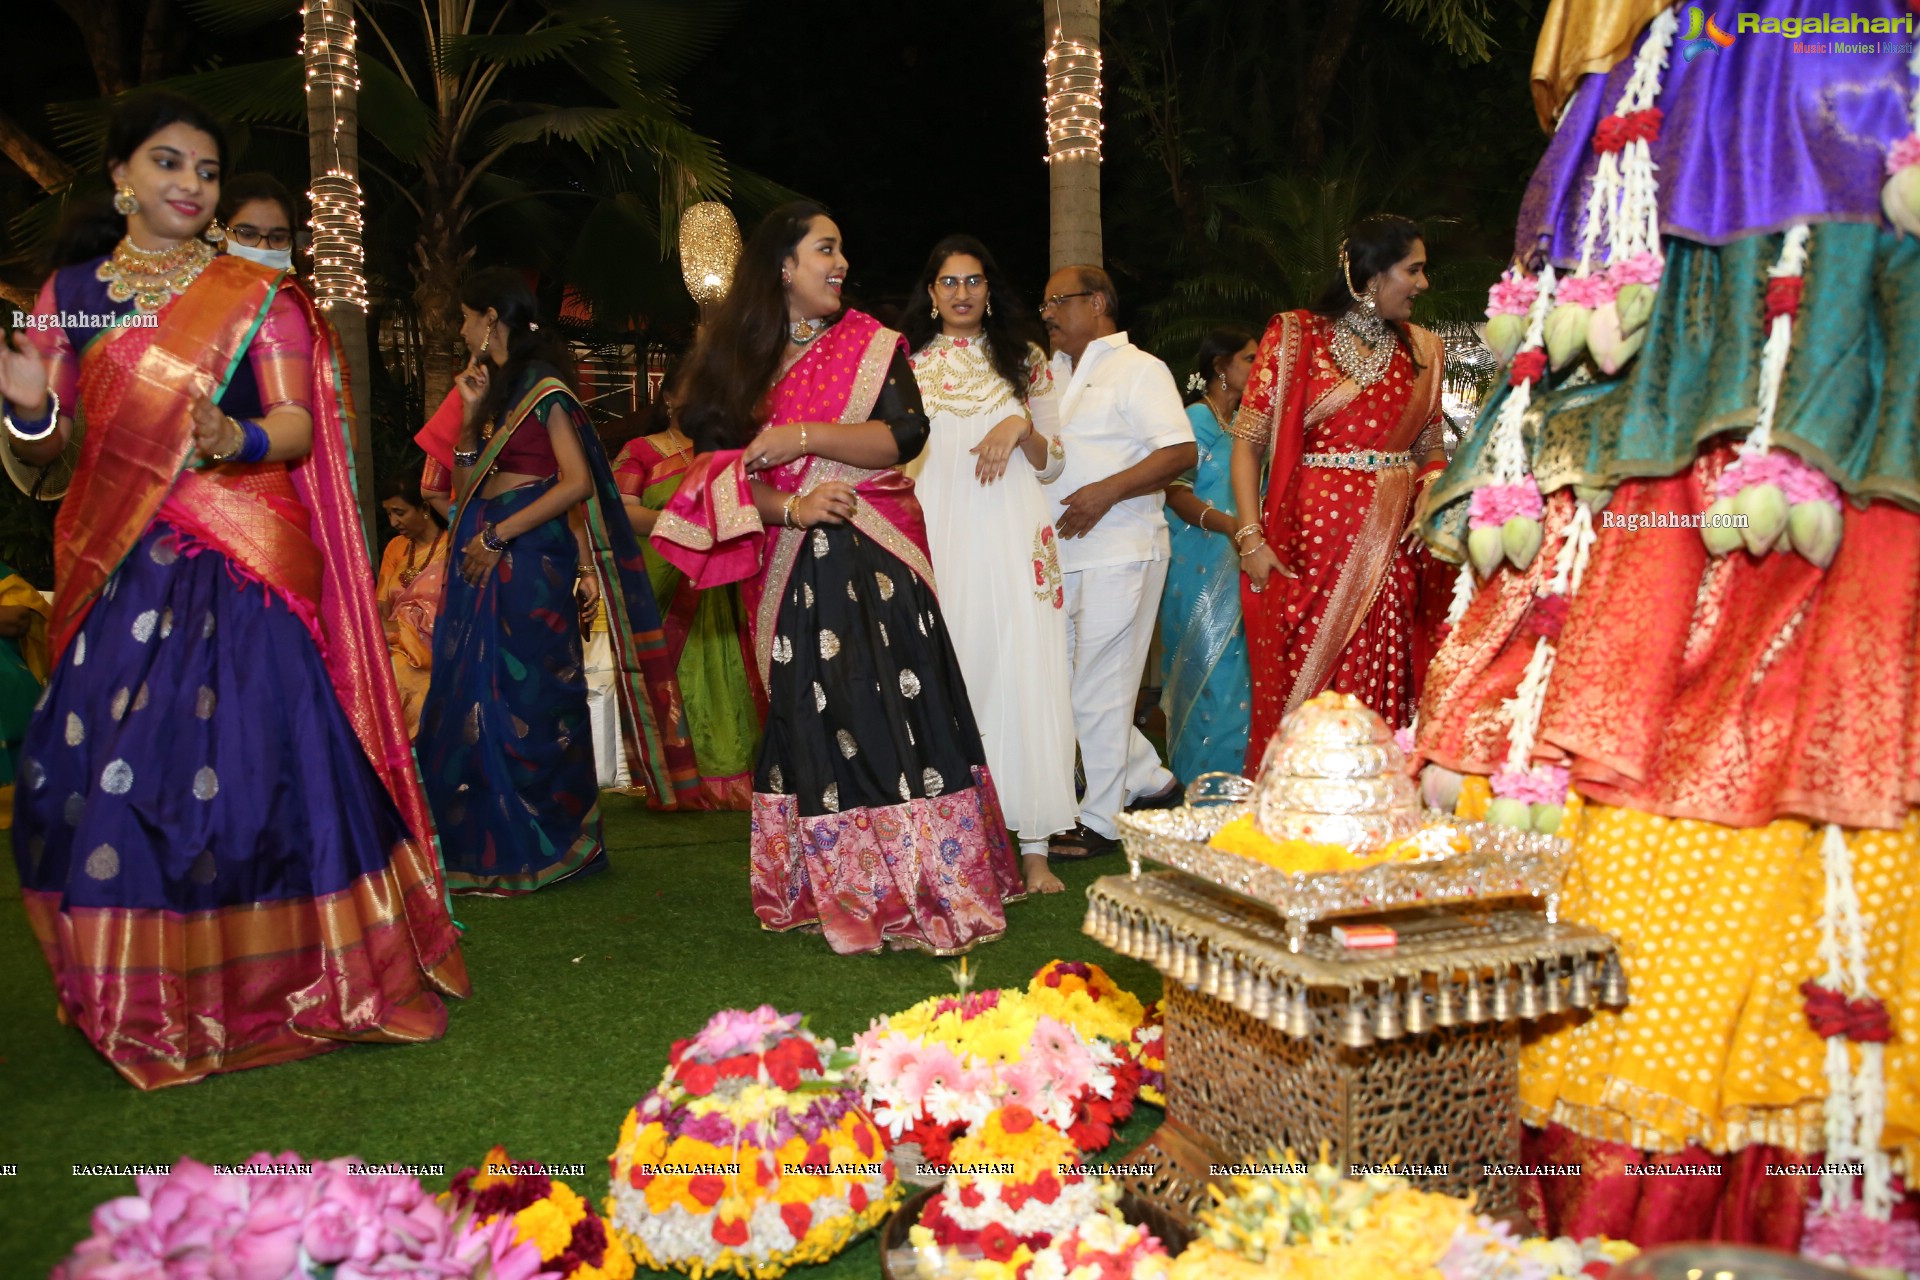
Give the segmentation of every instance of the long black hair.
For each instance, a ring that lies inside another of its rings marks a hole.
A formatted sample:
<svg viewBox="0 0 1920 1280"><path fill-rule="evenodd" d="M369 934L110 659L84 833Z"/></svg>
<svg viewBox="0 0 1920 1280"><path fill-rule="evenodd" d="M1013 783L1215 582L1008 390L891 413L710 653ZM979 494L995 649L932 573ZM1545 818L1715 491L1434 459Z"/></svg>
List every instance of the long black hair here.
<svg viewBox="0 0 1920 1280"><path fill-rule="evenodd" d="M1364 294L1367 283L1375 276L1386 272L1408 255L1414 243L1425 238L1418 224L1399 215L1377 214L1360 219L1349 228L1346 239L1348 280L1334 278L1325 286L1311 309L1321 316L1336 318L1344 314L1354 305L1353 294ZM1389 326L1416 368L1420 367L1404 324L1390 321Z"/></svg>
<svg viewBox="0 0 1920 1280"><path fill-rule="evenodd" d="M1203 381L1201 388L1187 391L1187 404L1197 403L1205 394L1207 388L1221 373L1220 364L1222 360L1230 358L1256 340L1256 336L1247 328L1235 324L1211 328L1203 338L1195 357L1195 368Z"/></svg>
<svg viewBox="0 0 1920 1280"><path fill-rule="evenodd" d="M417 509L425 510L436 527L443 530L447 527L447 522L438 509L424 498L420 480L420 467L411 464L389 475L379 487L380 503L396 498Z"/></svg>
<svg viewBox="0 0 1920 1280"><path fill-rule="evenodd" d="M181 123L205 133L214 141L217 159L224 166L231 148L226 127L218 118L195 101L167 91L151 90L136 94L116 110L109 125L100 168L105 172L131 159L150 138L168 126ZM126 233L126 217L113 210L111 193L75 198L69 205L55 240L51 263L55 268L103 256L113 250Z"/></svg>
<svg viewBox="0 0 1920 1280"><path fill-rule="evenodd" d="M535 294L519 272L503 267L486 268L469 277L461 291L461 303L481 315L492 308L505 332L506 359L490 371L489 387L480 407L483 420L496 420L525 383L550 373L562 379L570 388L575 387L571 361L565 346L553 326L543 321Z"/></svg>
<svg viewBox="0 0 1920 1280"><path fill-rule="evenodd" d="M761 403L773 382L788 339L789 321L782 266L806 236L815 217L832 217L825 207L812 201L795 201L778 207L763 218L745 244L728 293L707 318L682 376L681 428L690 436L698 453L744 447L758 430Z"/></svg>
<svg viewBox="0 0 1920 1280"><path fill-rule="evenodd" d="M960 254L978 259L988 287L988 300L993 309L983 318L983 331L995 372L1001 376L1021 401L1027 400L1028 383L1027 365L1032 347L1044 347L1040 325L1028 309L1017 289L1007 282L991 252L976 237L958 234L945 237L935 245L913 288L909 292L902 329L911 350L919 351L939 332L940 322L923 303L947 259Z"/></svg>

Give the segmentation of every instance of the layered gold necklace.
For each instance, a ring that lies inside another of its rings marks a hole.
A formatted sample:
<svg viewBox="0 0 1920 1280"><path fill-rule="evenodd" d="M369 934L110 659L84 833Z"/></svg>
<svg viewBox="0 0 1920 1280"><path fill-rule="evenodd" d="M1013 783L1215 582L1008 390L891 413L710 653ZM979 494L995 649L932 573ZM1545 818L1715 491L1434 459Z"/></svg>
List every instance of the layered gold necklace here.
<svg viewBox="0 0 1920 1280"><path fill-rule="evenodd" d="M149 314L157 312L175 297L185 292L217 254L216 246L196 236L168 249L153 251L140 249L128 238L123 238L112 254L100 264L95 276L108 285L107 294L112 301L121 303L132 301L138 311Z"/></svg>

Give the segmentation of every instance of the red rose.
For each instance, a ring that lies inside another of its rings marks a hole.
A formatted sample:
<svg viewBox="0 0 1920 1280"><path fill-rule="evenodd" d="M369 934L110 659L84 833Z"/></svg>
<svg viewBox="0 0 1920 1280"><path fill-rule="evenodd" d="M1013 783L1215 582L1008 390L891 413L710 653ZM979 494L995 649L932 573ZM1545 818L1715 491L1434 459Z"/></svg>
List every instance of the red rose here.
<svg viewBox="0 0 1920 1280"><path fill-rule="evenodd" d="M726 1184L723 1177L715 1175L700 1175L691 1178L688 1184L688 1191L691 1196L704 1206L709 1208L716 1204L724 1193Z"/></svg>
<svg viewBox="0 0 1920 1280"><path fill-rule="evenodd" d="M802 1163L815 1168L823 1168L831 1166L833 1162L831 1150L824 1142L816 1141L807 1148L804 1159Z"/></svg>
<svg viewBox="0 0 1920 1280"><path fill-rule="evenodd" d="M1612 1271L1612 1264L1603 1260L1596 1260L1586 1264L1582 1269L1583 1274L1593 1277L1597 1280L1601 1280Z"/></svg>
<svg viewBox="0 0 1920 1280"><path fill-rule="evenodd" d="M1861 998L1846 1002L1847 1028L1847 1037L1857 1043L1883 1043L1891 1039L1892 1031L1889 1015L1885 1006L1880 1000L1873 998Z"/></svg>
<svg viewBox="0 0 1920 1280"><path fill-rule="evenodd" d="M759 1065L759 1056L752 1054L741 1054L727 1058L718 1063L716 1069L719 1078L754 1078L758 1075Z"/></svg>
<svg viewBox="0 0 1920 1280"><path fill-rule="evenodd" d="M1840 992L1822 986L1812 981L1801 984L1807 1018L1811 1027L1817 1035L1827 1038L1846 1034L1848 1023L1847 1002Z"/></svg>
<svg viewBox="0 0 1920 1280"><path fill-rule="evenodd" d="M1805 281L1803 276L1784 276L1769 279L1765 297L1765 321L1769 327L1774 319L1781 316L1791 317L1796 314L1802 300Z"/></svg>
<svg viewBox="0 0 1920 1280"><path fill-rule="evenodd" d="M736 1248L745 1244L749 1235L748 1225L744 1219L716 1218L711 1228L710 1234L715 1241L725 1246Z"/></svg>
<svg viewBox="0 0 1920 1280"><path fill-rule="evenodd" d="M869 1197L863 1185L856 1183L851 1186L848 1195L849 1205L852 1211L856 1214L864 1213L869 1204Z"/></svg>
<svg viewBox="0 0 1920 1280"><path fill-rule="evenodd" d="M1019 1241L1004 1224L992 1221L980 1230L978 1238L979 1245L985 1258L991 1261L1004 1262L1010 1260L1019 1245Z"/></svg>
<svg viewBox="0 0 1920 1280"><path fill-rule="evenodd" d="M780 1213L784 1224L797 1242L804 1238L811 1225L812 1214L809 1206L801 1203L786 1203L781 1206Z"/></svg>
<svg viewBox="0 0 1920 1280"><path fill-rule="evenodd" d="M1107 1124L1089 1120L1073 1123L1067 1130L1068 1135L1082 1151L1087 1152L1102 1150L1112 1142L1112 1128Z"/></svg>
<svg viewBox="0 0 1920 1280"><path fill-rule="evenodd" d="M1004 1131L1010 1134L1024 1133L1033 1126L1035 1119L1031 1111L1022 1104L1010 1104L1001 1110L1001 1126Z"/></svg>
<svg viewBox="0 0 1920 1280"><path fill-rule="evenodd" d="M1513 358L1509 378L1509 385L1517 387L1527 383L1537 382L1545 375L1547 368L1547 353L1539 348L1530 348L1519 352Z"/></svg>
<svg viewBox="0 0 1920 1280"><path fill-rule="evenodd" d="M719 1074L716 1068L711 1064L688 1060L681 1063L676 1069L676 1076L689 1093L699 1096L709 1095L717 1085Z"/></svg>

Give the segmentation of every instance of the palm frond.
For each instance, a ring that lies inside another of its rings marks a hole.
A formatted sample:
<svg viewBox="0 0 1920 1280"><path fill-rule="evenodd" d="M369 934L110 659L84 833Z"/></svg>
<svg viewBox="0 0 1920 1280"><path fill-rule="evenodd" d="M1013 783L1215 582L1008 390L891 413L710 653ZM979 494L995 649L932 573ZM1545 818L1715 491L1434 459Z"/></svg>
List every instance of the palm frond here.
<svg viewBox="0 0 1920 1280"><path fill-rule="evenodd" d="M580 21L564 22L536 30L503 34L449 34L442 41L444 67L449 74L460 75L478 61L508 67L527 67L549 62L580 51L584 47L612 44L617 49L622 42L616 25L607 20L589 19Z"/></svg>
<svg viewBox="0 0 1920 1280"><path fill-rule="evenodd" d="M196 20L210 32L217 35L235 34L251 30L299 12L302 0L183 0L184 5Z"/></svg>
<svg viewBox="0 0 1920 1280"><path fill-rule="evenodd" d="M1494 17L1488 0L1389 0L1388 11L1418 25L1426 38L1445 44L1453 53L1474 62L1485 62L1491 60L1494 43L1490 29Z"/></svg>
<svg viewBox="0 0 1920 1280"><path fill-rule="evenodd" d="M48 110L59 145L82 155L97 156L104 145L109 122L116 109L130 97L147 89L164 89L194 99L216 115L233 120L297 123L304 119L304 63L299 56L193 73L164 80L112 97L49 105Z"/></svg>
<svg viewBox="0 0 1920 1280"><path fill-rule="evenodd" d="M582 0L555 5L556 11L569 19L606 18L616 23L622 33L637 76L642 84L664 85L691 68L717 45L741 8L740 0Z"/></svg>
<svg viewBox="0 0 1920 1280"><path fill-rule="evenodd" d="M378 141L392 155L404 161L416 162L432 144L437 122L432 111L400 76L381 59L367 58L361 61L361 84L358 103L360 127Z"/></svg>

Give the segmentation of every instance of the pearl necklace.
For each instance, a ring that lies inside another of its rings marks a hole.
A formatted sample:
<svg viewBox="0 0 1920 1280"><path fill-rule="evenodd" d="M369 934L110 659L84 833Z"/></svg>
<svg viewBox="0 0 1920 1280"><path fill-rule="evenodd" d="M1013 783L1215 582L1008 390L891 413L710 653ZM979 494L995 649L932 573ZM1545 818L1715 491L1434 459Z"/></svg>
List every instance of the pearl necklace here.
<svg viewBox="0 0 1920 1280"><path fill-rule="evenodd" d="M215 246L197 236L169 249L153 251L139 249L129 237L122 239L113 252L97 269L96 278L108 285L107 296L116 303L133 302L139 313L155 313L190 287L216 254Z"/></svg>
<svg viewBox="0 0 1920 1280"><path fill-rule="evenodd" d="M1387 325L1374 310L1356 306L1345 313L1336 324L1330 340L1331 353L1336 366L1363 391L1383 379L1393 360L1396 344L1388 332ZM1359 347L1363 341L1369 349L1363 353Z"/></svg>

